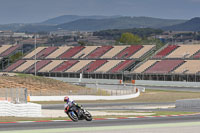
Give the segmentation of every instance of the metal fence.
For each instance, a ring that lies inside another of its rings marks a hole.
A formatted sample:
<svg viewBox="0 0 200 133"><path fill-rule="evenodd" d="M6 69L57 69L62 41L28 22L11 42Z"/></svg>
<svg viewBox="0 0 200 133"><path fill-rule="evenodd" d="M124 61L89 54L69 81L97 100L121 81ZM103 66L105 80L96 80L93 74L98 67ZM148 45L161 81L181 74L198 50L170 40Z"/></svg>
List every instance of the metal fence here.
<svg viewBox="0 0 200 133"><path fill-rule="evenodd" d="M13 103L26 103L27 101L27 89L25 88L0 88L0 100L4 100L9 101Z"/></svg>

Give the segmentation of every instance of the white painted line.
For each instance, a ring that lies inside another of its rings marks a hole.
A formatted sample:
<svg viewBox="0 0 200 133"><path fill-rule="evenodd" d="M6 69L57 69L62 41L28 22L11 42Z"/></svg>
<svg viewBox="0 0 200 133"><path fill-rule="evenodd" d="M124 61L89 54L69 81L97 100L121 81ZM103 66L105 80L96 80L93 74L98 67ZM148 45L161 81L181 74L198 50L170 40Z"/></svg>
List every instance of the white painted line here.
<svg viewBox="0 0 200 133"><path fill-rule="evenodd" d="M128 117L126 118L133 119L138 118L136 117Z"/></svg>
<svg viewBox="0 0 200 133"><path fill-rule="evenodd" d="M119 118L105 118L109 120L114 120Z"/></svg>
<svg viewBox="0 0 200 133"><path fill-rule="evenodd" d="M67 120L51 120L54 122L65 122Z"/></svg>

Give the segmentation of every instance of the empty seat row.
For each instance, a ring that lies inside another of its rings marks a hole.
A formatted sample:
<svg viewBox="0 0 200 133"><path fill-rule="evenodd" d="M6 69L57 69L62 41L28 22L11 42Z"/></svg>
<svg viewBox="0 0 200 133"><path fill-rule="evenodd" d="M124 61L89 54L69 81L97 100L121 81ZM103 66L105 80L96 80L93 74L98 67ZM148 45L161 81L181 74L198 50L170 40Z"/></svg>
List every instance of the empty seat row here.
<svg viewBox="0 0 200 133"><path fill-rule="evenodd" d="M77 73L84 72L89 72L104 73L108 72L113 73L120 73L123 71L124 71L133 65L134 65L135 61L133 60L18 60L17 62L11 65L4 70L7 72L17 72L30 73L34 73L35 71L40 72L55 72L53 73L60 72L79 72Z"/></svg>
<svg viewBox="0 0 200 133"><path fill-rule="evenodd" d="M128 46L71 46L51 47L39 47L28 54L23 58L26 59L32 59L36 57L38 59L100 59L98 58L105 59L126 59L139 58L146 54L146 53L156 47L154 46L156 45L130 45L132 46L126 45Z"/></svg>
<svg viewBox="0 0 200 133"><path fill-rule="evenodd" d="M184 58L193 59L200 58L200 45L169 45L163 49L155 55L152 57L155 59L172 58Z"/></svg>
<svg viewBox="0 0 200 133"><path fill-rule="evenodd" d="M0 46L0 57L5 57L9 56L15 52L23 46L21 45L17 44L19 45L4 45Z"/></svg>
<svg viewBox="0 0 200 133"><path fill-rule="evenodd" d="M200 72L200 60L181 60L169 59L167 60L148 60L134 69L131 73L136 73L153 74L171 74L169 73L176 74L196 74Z"/></svg>

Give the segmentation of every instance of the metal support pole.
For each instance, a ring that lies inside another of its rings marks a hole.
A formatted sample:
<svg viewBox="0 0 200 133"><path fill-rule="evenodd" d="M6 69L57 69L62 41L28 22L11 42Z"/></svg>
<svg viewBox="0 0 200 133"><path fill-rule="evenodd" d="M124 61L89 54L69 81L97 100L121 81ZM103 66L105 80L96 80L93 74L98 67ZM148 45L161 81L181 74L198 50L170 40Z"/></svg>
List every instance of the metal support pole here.
<svg viewBox="0 0 200 133"><path fill-rule="evenodd" d="M35 70L35 77L36 75L36 42L37 44L36 39L36 34L35 37L35 48L34 52L35 58L35 64L34 62L35 68L34 66Z"/></svg>

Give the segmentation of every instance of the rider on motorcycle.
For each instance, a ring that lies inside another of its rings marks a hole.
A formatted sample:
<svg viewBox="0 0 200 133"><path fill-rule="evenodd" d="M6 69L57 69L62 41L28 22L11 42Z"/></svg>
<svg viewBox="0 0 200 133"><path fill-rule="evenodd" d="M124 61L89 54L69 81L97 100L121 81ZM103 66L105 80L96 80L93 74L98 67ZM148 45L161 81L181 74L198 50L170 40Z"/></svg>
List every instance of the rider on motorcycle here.
<svg viewBox="0 0 200 133"><path fill-rule="evenodd" d="M72 100L70 100L68 96L65 96L64 98L64 102L66 102L64 105L65 112L66 114L69 109L70 108L75 107L76 108L78 112L77 112L79 115L79 111L81 108L79 105Z"/></svg>

